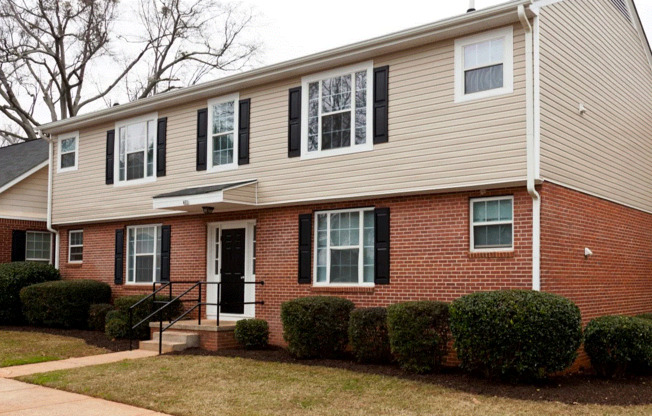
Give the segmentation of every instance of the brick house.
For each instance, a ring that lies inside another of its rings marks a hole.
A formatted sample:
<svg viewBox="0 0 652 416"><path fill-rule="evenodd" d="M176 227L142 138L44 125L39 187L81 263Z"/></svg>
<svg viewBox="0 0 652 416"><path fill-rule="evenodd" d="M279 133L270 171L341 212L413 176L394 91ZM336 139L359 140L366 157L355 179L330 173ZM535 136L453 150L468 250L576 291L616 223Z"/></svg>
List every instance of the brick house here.
<svg viewBox="0 0 652 416"><path fill-rule="evenodd" d="M22 143L0 148L0 263L29 260L30 261L53 262L53 240L52 235L47 229L48 183L48 144L43 139Z"/></svg>
<svg viewBox="0 0 652 416"><path fill-rule="evenodd" d="M216 282L221 282L220 319L259 317L270 322L272 344L283 344L279 312L281 303L298 296L341 295L364 307L418 299L452 300L469 292L513 288L550 291L569 297L580 306L585 320L603 314L652 312L652 132L652 55L632 0L518 0L449 19L42 126L42 133L53 146L51 223L58 233L57 265L65 278L94 278L111 284L115 295L151 293L153 282L170 282L177 295L192 282L203 282L201 300L213 305L218 301ZM75 151L75 167L61 172L61 143ZM218 307L203 304L202 317L215 320ZM205 347L215 348L219 338L201 338ZM185 306L194 306L188 294Z"/></svg>

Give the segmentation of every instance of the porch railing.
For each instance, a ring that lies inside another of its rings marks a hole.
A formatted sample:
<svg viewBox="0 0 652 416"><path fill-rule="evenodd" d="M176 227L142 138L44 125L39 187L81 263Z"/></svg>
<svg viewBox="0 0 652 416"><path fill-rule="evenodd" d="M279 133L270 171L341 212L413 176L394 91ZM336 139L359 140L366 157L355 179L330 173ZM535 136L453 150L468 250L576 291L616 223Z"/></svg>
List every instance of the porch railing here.
<svg viewBox="0 0 652 416"><path fill-rule="evenodd" d="M265 301L241 302L221 302L222 285L264 285L264 281L246 282L216 282L198 281L196 282L154 282L152 286L152 293L137 302L129 307L128 319L129 329L129 349L132 350L133 338L133 331L141 325L145 324L149 325L150 320L158 314L159 326L159 354L162 354L162 345L163 333L179 321L195 310L198 310L197 321L201 326L202 314L202 306L216 306L216 326L219 327L220 320L221 306L247 305L258 304L263 305ZM192 306L170 321L167 325L163 326L163 312L176 301L186 302L184 303L193 302ZM135 308L149 300L152 299L152 306L150 314L133 325L133 316ZM217 303L203 302L202 295L207 293L210 284L215 286ZM188 288L175 297L173 297L173 286L189 286ZM165 290L168 289L168 300L156 300L156 295ZM188 295L197 288L197 298L183 299L185 295ZM163 305L157 308L156 305Z"/></svg>

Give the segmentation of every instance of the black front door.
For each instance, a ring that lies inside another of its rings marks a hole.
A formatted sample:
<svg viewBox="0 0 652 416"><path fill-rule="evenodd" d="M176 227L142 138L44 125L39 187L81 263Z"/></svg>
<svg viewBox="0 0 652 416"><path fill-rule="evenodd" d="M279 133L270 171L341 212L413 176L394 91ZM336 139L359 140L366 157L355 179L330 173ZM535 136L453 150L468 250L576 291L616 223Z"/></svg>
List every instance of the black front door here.
<svg viewBox="0 0 652 416"><path fill-rule="evenodd" d="M221 312L225 313L244 314L244 293L245 261L245 228L240 229L222 229L221 246Z"/></svg>

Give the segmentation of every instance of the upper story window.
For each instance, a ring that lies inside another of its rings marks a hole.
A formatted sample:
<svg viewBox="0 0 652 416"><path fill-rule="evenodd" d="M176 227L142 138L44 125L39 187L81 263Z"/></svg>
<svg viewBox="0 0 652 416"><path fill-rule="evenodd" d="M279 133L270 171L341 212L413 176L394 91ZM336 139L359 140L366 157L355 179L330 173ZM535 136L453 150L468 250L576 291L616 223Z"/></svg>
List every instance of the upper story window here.
<svg viewBox="0 0 652 416"><path fill-rule="evenodd" d="M471 199L471 234L470 238L471 242L471 251L504 251L513 249L513 196L495 197Z"/></svg>
<svg viewBox="0 0 652 416"><path fill-rule="evenodd" d="M44 263L51 263L51 234L47 232L40 232L26 231L26 244L25 261Z"/></svg>
<svg viewBox="0 0 652 416"><path fill-rule="evenodd" d="M373 208L363 209L317 212L315 216L316 226L315 285L349 285L353 284L364 285L374 285L374 249L375 239L374 212Z"/></svg>
<svg viewBox="0 0 652 416"><path fill-rule="evenodd" d="M83 260L83 230L71 230L69 233L69 263L81 263Z"/></svg>
<svg viewBox="0 0 652 416"><path fill-rule="evenodd" d="M160 279L162 226L158 225L147 225L143 226L134 226L127 229L128 234L127 257L128 266L127 271L127 283L135 284L142 283L150 283L161 280Z"/></svg>
<svg viewBox="0 0 652 416"><path fill-rule="evenodd" d="M78 161L78 150L79 132L74 132L69 134L60 135L58 139L58 147L59 151L58 164L58 172L63 172L77 169Z"/></svg>
<svg viewBox="0 0 652 416"><path fill-rule="evenodd" d="M308 158L340 154L373 149L372 129L369 120L371 120L372 96L373 62L339 69L302 78L302 153L302 158Z"/></svg>
<svg viewBox="0 0 652 416"><path fill-rule="evenodd" d="M124 121L116 124L116 131L117 135L116 146L116 152L118 156L116 159L118 173L118 183L141 182L147 182L155 180L156 162L156 157L157 114L150 115Z"/></svg>
<svg viewBox="0 0 652 416"><path fill-rule="evenodd" d="M511 93L513 92L513 28L511 27L499 29L464 38L455 40L455 102L460 102Z"/></svg>
<svg viewBox="0 0 652 416"><path fill-rule="evenodd" d="M208 129L209 135L208 140L209 170L225 170L237 168L238 154L238 147L236 141L238 129L238 106L239 94L235 94L208 101Z"/></svg>

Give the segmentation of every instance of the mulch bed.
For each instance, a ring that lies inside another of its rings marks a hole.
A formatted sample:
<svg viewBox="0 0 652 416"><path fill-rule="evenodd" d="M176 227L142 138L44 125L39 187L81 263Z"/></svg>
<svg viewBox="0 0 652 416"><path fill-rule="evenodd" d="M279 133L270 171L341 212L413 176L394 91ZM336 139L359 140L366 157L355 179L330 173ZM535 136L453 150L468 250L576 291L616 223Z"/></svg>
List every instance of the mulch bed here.
<svg viewBox="0 0 652 416"><path fill-rule="evenodd" d="M344 369L364 373L384 375L434 384L461 391L479 395L505 397L515 399L539 401L554 401L570 404L593 404L626 406L633 405L652 404L652 376L641 376L614 380L602 379L590 374L577 374L553 377L547 381L534 384L511 384L492 380L488 380L468 374L457 368L445 368L439 373L423 375L411 375L392 365L369 365L359 364L351 360L296 360L283 348L271 348L263 351L227 350L215 352L193 349L175 354L220 356L227 357L238 357L262 361L300 364L312 366L320 366Z"/></svg>
<svg viewBox="0 0 652 416"><path fill-rule="evenodd" d="M104 332L87 330L65 329L44 328L40 327L20 326L0 326L0 330L44 333L69 337L83 339L87 344L107 349L115 352L127 350L129 349L129 340L112 340L108 338ZM138 341L134 341L134 348L138 348Z"/></svg>

